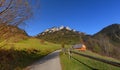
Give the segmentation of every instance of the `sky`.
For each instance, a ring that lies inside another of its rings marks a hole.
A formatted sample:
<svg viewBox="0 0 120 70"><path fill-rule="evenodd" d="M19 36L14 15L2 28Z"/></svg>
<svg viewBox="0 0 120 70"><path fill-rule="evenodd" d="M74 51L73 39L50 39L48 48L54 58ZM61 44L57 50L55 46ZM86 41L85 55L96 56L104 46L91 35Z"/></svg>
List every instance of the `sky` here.
<svg viewBox="0 0 120 70"><path fill-rule="evenodd" d="M63 25L64 26L69 26L71 28L76 30L77 31L84 32L84 33L92 35L96 33L105 27L114 23L120 23L120 0L40 0L40 4L38 8L33 8L33 17L32 17L28 20L24 23L26 23L25 30L30 36L34 36L40 33L49 28L56 26L58 27Z"/></svg>

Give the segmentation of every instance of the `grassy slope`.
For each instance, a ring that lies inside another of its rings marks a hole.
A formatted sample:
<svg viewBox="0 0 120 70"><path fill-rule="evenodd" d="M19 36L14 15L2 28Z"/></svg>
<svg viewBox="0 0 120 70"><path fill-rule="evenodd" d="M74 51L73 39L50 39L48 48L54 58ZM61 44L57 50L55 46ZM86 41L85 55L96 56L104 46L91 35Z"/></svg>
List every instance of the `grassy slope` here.
<svg viewBox="0 0 120 70"><path fill-rule="evenodd" d="M88 50L83 52L76 50L73 51L79 52L79 53L88 55L99 58L111 61L118 62L120 63L120 60L115 59L115 58L104 56L102 56L96 53L94 53Z"/></svg>
<svg viewBox="0 0 120 70"><path fill-rule="evenodd" d="M49 53L58 49L60 49L60 45L47 42L42 42L41 40L34 38L29 38L31 39L24 40L17 43L8 43L7 46L1 48L3 49L0 49L0 57L1 55L0 60L0 70L23 70L21 69L31 64L35 61L48 54Z"/></svg>
<svg viewBox="0 0 120 70"><path fill-rule="evenodd" d="M16 43L8 43L6 47L3 48L7 49L14 48L14 49L19 50L34 49L38 49L37 50L41 51L41 52L46 54L47 52L51 52L55 50L60 49L60 45L58 44L56 44L44 41L45 42L41 42L41 40L36 38L31 38L29 39L20 41Z"/></svg>
<svg viewBox="0 0 120 70"><path fill-rule="evenodd" d="M55 44L44 41L45 42L41 42L41 40L36 38L32 38L24 40L23 40L16 43L9 43L10 46L10 44L14 45L15 49L20 49L29 48L27 49L33 48L37 49L46 48L47 47L48 49L48 46L51 46L55 48L55 46L58 46L58 44ZM21 46L22 46L22 47L21 48ZM8 48L8 47L7 46L7 48Z"/></svg>
<svg viewBox="0 0 120 70"><path fill-rule="evenodd" d="M98 61L88 58L74 54L72 56L79 60L80 62L77 61L73 59L74 58L69 59L68 55L61 55L63 54L60 55L61 61L61 62L63 70L93 70L90 68L86 66L89 66L93 68L93 69L104 70L120 70L120 68L118 67L113 66L102 62ZM95 56L100 58L107 59L114 61L118 62L116 61L120 62L119 61L112 58L104 57L96 54L89 51L85 52L85 54L87 54ZM84 65L85 64L87 65Z"/></svg>

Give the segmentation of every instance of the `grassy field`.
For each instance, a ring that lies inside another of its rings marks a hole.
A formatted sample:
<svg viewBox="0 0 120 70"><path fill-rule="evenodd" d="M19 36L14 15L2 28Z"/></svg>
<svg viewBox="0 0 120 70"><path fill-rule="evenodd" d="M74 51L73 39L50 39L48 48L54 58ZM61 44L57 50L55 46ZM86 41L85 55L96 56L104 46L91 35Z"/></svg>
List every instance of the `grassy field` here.
<svg viewBox="0 0 120 70"><path fill-rule="evenodd" d="M62 67L63 70L120 70L120 68L118 67L113 66L102 62L98 61L88 58L78 55L74 54L71 55L75 58L72 58L70 60L68 55L64 55L61 53L60 55ZM119 61L112 58L104 57L96 54L89 51L85 51L87 52L82 52L82 53L91 55L105 59L109 59L118 62L116 61L120 62Z"/></svg>
<svg viewBox="0 0 120 70"><path fill-rule="evenodd" d="M7 43L7 45L1 48L0 49L0 70L21 70L27 66L31 64L37 60L38 60L44 56L48 54L49 54L49 53L61 48L60 46L62 45L60 45L51 43L44 41L34 38L30 38L30 39L23 40L16 43L12 43L12 42ZM1 44L2 46L2 43Z"/></svg>
<svg viewBox="0 0 120 70"><path fill-rule="evenodd" d="M89 55L94 57L103 59L111 61L118 62L120 63L120 60L110 57L104 56L99 55L101 54L93 53L93 52L88 50L83 52L82 51L74 50L75 51L82 54Z"/></svg>

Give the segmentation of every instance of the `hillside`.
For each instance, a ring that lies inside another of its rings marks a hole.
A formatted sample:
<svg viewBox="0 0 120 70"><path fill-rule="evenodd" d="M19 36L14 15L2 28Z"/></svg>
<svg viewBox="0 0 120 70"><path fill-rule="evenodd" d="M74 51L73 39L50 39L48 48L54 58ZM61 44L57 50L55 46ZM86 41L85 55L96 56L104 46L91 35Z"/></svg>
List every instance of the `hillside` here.
<svg viewBox="0 0 120 70"><path fill-rule="evenodd" d="M93 35L88 35L78 31L76 31L68 27L55 27L48 29L45 31L36 36L37 38L45 40L51 42L55 43L59 43L62 44L60 43L71 44L84 43L87 47L88 49L93 51L94 52L104 55L110 56L116 58L120 59L118 58L120 58L119 52L120 54L119 48L120 50L120 24L114 24L110 25L104 28L100 31L97 33Z"/></svg>
<svg viewBox="0 0 120 70"><path fill-rule="evenodd" d="M38 60L44 56L50 53L51 52L56 51L54 50L60 49L60 45L52 43L38 39L31 37L29 37L25 31L15 26L8 25L2 24L0 24L0 70L24 70L22 69L36 61L37 60Z"/></svg>
<svg viewBox="0 0 120 70"><path fill-rule="evenodd" d="M14 43L8 43L8 45L1 49L0 47L0 70L24 70L25 67L28 66L33 63L40 59L44 56L56 50L61 48L59 44L56 44L44 41L44 43L42 40L34 38L29 38L29 39L18 41L20 42ZM11 47L12 44L12 49Z"/></svg>
<svg viewBox="0 0 120 70"><path fill-rule="evenodd" d="M5 39L7 44L7 46L6 44L0 52L2 53L0 55L2 56L1 59L2 60L0 65L3 65L5 61L6 62L3 68L6 68L6 66L11 67L13 65L13 66L19 64L20 68L22 68L24 67L35 60L55 50L60 49L61 45L60 44L70 44L83 43L88 47L86 48L94 52L99 53L99 54L108 56L113 57L119 59L120 59L120 54L119 56L120 50L120 38L120 25L118 24L114 24L109 26L108 26L103 29L99 32L93 35L94 36L84 34L84 33L76 31L68 27L63 27L65 26L59 27L55 27L48 29L36 36L38 38L32 38L27 35L25 31L18 28L18 27L7 25L0 25L0 42L1 40L0 48L2 45L2 43ZM102 67L98 67L103 65L100 63L93 60L90 60L81 56L77 56L79 59L82 58L84 59L82 60L85 61L89 60L91 62L89 63L94 62L92 61L96 62L92 64L96 65L94 64L101 64L97 67L100 68ZM8 61L12 59L16 60L14 62L17 61L17 63L16 64L8 64L7 62L13 63L11 61ZM16 50L3 50L4 49L13 47L14 45L14 49L16 49ZM18 56L18 53L19 52L19 54L22 56ZM91 52L87 52L91 55L94 55L89 53ZM24 58L23 57L22 62L21 59L23 56ZM3 53L7 55L2 55ZM107 65L105 65L109 67L111 66ZM21 58L18 61L17 59ZM53 44L55 43L59 43L57 44ZM67 45L64 47L68 47ZM16 68L17 66L13 67ZM7 57L10 56L10 58ZM87 61L86 65L88 63ZM22 64L26 63L25 64L25 65ZM54 43L50 43L51 42L52 42ZM39 52L39 57L38 55ZM35 57L33 56L36 55ZM30 58L29 60L27 59ZM76 54L75 56L76 58ZM77 65L79 65L78 63ZM116 67L115 69L117 69ZM47 42L48 41L50 42Z"/></svg>
<svg viewBox="0 0 120 70"><path fill-rule="evenodd" d="M120 53L119 49L120 51L120 24L113 24L111 25L110 25L104 28L100 31L92 36L91 36L84 38L85 43L89 49L95 52L99 53L103 55L112 56L110 57L118 58L119 60L120 56L119 53Z"/></svg>
<svg viewBox="0 0 120 70"><path fill-rule="evenodd" d="M113 24L111 25L107 27L106 27L96 34L93 36L96 37L96 38L101 35L108 38L112 44L114 44L117 48L118 46L119 48L120 44L116 44L119 43L120 43L120 24Z"/></svg>
<svg viewBox="0 0 120 70"><path fill-rule="evenodd" d="M37 38L38 38L48 41L55 43L57 43L62 44L60 43L69 44L75 44L80 42L82 36L86 35L85 34L74 30L68 27L61 26L63 27L55 27L48 29L47 30L43 32L38 35L37 34Z"/></svg>
<svg viewBox="0 0 120 70"><path fill-rule="evenodd" d="M28 37L27 33L23 30L22 30L19 28L15 26L8 25L2 24L0 24L0 41L8 40L14 42L18 42L20 40L27 39Z"/></svg>

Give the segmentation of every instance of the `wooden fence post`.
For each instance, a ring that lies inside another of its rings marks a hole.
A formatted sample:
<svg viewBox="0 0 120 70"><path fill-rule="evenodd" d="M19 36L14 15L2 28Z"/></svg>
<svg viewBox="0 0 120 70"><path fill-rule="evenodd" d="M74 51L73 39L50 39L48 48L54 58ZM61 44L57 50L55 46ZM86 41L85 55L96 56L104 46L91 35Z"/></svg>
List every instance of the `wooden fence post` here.
<svg viewBox="0 0 120 70"><path fill-rule="evenodd" d="M72 55L71 52L71 48L69 48L68 51L69 58L70 60Z"/></svg>

